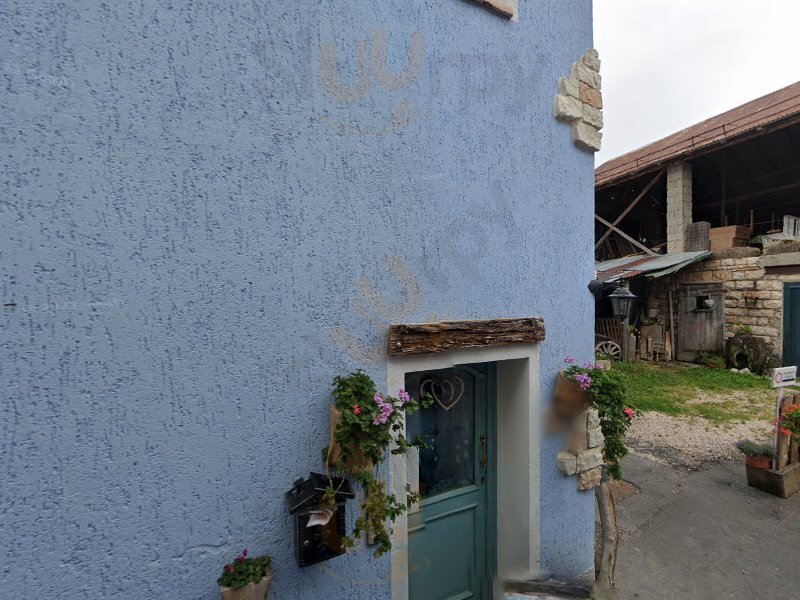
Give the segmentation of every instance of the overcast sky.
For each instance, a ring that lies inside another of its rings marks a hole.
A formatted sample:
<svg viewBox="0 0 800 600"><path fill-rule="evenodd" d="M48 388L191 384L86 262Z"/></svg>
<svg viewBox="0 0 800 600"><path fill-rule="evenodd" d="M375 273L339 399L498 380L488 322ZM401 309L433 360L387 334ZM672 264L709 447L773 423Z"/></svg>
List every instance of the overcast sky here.
<svg viewBox="0 0 800 600"><path fill-rule="evenodd" d="M594 0L595 45L602 60L604 111L603 150L596 155L597 165L698 122L800 80L800 0Z"/></svg>

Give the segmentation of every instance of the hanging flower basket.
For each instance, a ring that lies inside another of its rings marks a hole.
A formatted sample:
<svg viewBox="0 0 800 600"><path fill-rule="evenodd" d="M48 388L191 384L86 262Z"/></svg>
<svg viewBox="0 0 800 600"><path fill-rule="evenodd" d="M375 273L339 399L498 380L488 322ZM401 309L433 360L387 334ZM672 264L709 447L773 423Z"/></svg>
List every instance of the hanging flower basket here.
<svg viewBox="0 0 800 600"><path fill-rule="evenodd" d="M586 390L582 389L579 383L573 379L568 378L563 371L558 373L554 398L553 407L557 414L564 417L574 417L579 415L584 412L587 408L593 404L593 398Z"/></svg>
<svg viewBox="0 0 800 600"><path fill-rule="evenodd" d="M326 463L329 468L343 470L349 473L356 473L360 471L371 471L373 467L373 462L366 457L361 450L361 442L363 438L362 432L352 431L350 434L352 442L349 449L349 455L344 465L340 464L342 449L341 445L335 440L335 431L341 422L342 418L340 411L334 404L330 408L330 444L328 448Z"/></svg>
<svg viewBox="0 0 800 600"><path fill-rule="evenodd" d="M335 376L333 382L334 405L331 409L331 423L330 444L324 456L330 483L324 495L333 499L337 491L329 471L334 470L347 474L362 487L364 496L360 515L356 518L351 535L342 539L345 548L354 548L356 539L365 531L376 547L374 553L377 558L391 549L391 526L410 504L419 501L418 494L408 491L403 497L388 493L386 483L378 475L376 467L386 460L389 449L394 454L404 454L410 447L425 448L424 440L416 439L410 442L406 440L403 428L404 417L432 404L434 398L426 396L418 400L412 399L406 391L401 389L396 398L378 392L372 379L360 369L347 376Z"/></svg>

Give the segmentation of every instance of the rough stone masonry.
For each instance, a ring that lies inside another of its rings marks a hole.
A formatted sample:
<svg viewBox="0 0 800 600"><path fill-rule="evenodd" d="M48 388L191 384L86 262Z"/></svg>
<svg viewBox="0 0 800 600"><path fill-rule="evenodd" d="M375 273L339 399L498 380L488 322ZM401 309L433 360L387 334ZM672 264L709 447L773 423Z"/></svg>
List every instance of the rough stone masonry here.
<svg viewBox="0 0 800 600"><path fill-rule="evenodd" d="M593 409L589 409L574 419L572 430L568 433L567 448L557 455L557 466L564 475L570 476L578 475L578 489L583 491L592 489L600 483L603 462L602 451L604 440L600 427L599 413Z"/></svg>
<svg viewBox="0 0 800 600"><path fill-rule="evenodd" d="M573 141L579 148L591 152L598 152L601 148L603 120L600 67L601 63L597 50L589 49L579 62L573 64L571 75L560 79L558 83L559 93L554 100L554 118L571 125Z"/></svg>

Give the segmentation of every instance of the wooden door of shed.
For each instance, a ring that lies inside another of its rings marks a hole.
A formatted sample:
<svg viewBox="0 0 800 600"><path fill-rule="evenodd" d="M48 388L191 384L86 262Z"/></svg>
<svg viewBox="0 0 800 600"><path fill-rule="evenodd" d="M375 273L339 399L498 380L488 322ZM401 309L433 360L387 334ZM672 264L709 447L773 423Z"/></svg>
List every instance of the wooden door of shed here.
<svg viewBox="0 0 800 600"><path fill-rule="evenodd" d="M724 355L724 291L721 285L695 285L681 286L679 293L677 355L678 360L691 361L696 360L700 352L706 352L720 355Z"/></svg>

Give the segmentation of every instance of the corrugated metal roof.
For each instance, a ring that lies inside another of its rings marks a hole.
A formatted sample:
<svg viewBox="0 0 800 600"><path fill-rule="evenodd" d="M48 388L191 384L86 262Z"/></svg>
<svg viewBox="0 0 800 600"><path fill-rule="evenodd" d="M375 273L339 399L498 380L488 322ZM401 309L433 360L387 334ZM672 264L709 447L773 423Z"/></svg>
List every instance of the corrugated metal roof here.
<svg viewBox="0 0 800 600"><path fill-rule="evenodd" d="M680 131L644 147L607 162L596 169L596 187L601 188L637 176L680 158L687 159L713 146L762 129L774 129L800 121L800 81L789 86Z"/></svg>
<svg viewBox="0 0 800 600"><path fill-rule="evenodd" d="M709 257L713 254L708 251L694 251L653 256L637 255L595 263L595 268L598 279L602 282L609 282L632 278L642 275L653 278L661 277L676 272L684 267Z"/></svg>

